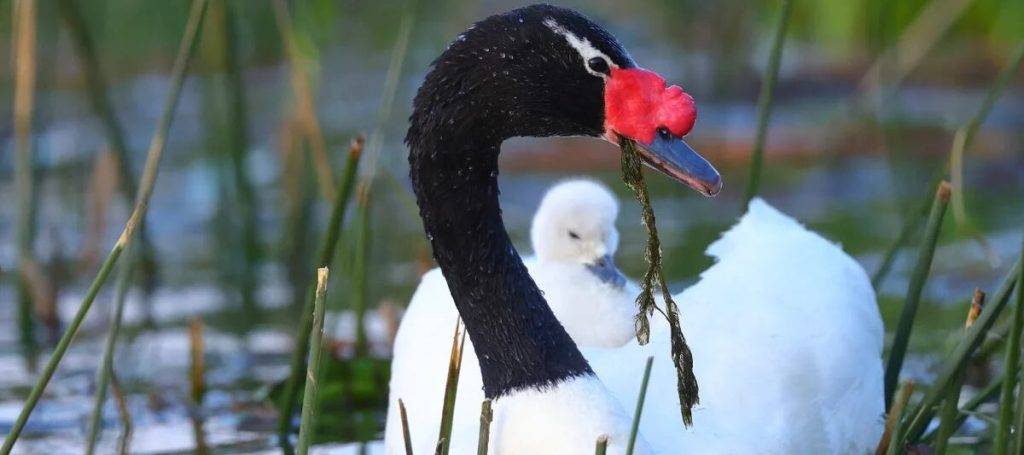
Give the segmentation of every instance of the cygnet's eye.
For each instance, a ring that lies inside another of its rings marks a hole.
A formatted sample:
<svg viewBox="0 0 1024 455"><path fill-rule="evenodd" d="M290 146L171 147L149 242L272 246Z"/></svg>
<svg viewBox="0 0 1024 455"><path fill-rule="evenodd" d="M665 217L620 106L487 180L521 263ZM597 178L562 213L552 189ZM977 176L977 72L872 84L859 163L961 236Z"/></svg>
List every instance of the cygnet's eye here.
<svg viewBox="0 0 1024 455"><path fill-rule="evenodd" d="M568 235L571 239L575 240L579 240L580 238L580 236L575 232L571 230L569 232L568 230Z"/></svg>

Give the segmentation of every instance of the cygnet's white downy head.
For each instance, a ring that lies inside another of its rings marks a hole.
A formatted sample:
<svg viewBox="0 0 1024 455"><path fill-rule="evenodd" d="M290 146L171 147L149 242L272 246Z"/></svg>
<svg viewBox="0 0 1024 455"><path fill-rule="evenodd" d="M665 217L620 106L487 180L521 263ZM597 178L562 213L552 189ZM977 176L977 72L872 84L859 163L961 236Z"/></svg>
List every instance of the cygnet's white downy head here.
<svg viewBox="0 0 1024 455"><path fill-rule="evenodd" d="M590 180L576 179L562 182L551 188L544 197L534 217L531 230L531 239L537 260L542 263L551 262L586 265L603 280L621 287L624 283L624 278L615 267L613 258L618 246L619 235L615 225L619 207L614 195L602 184Z"/></svg>
<svg viewBox="0 0 1024 455"><path fill-rule="evenodd" d="M534 217L531 233L536 260L526 262L535 281L543 291L549 307L579 346L618 347L633 338L633 316L636 311L634 301L639 290L616 267L614 259L619 235L615 225L618 212L618 201L604 185L589 180L575 179L558 183L546 193Z"/></svg>

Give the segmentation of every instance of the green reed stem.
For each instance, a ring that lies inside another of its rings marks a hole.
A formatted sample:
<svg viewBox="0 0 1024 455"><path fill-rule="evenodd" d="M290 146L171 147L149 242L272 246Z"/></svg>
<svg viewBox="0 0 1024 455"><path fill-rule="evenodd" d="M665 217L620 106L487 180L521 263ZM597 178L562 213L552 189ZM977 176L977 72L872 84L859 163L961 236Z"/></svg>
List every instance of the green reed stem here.
<svg viewBox="0 0 1024 455"><path fill-rule="evenodd" d="M935 409L940 400L944 398L955 377L965 368L971 356L978 348L1008 302L1017 282L1019 272L1023 264L1019 259L1011 268L988 304L982 311L976 322L966 333L964 339L946 359L939 370L935 380L920 402L908 416L912 417L907 421L908 429L903 433L906 440L912 442L917 441L927 428L928 424L934 415Z"/></svg>
<svg viewBox="0 0 1024 455"><path fill-rule="evenodd" d="M900 387L893 406L887 420L887 424L891 422L891 426L887 425L887 428L892 428L891 436L888 442L886 453L889 455L895 455L903 453L902 449L903 445L900 441L902 440L902 425L900 424L906 409L906 407L913 392L914 384L912 381L905 381Z"/></svg>
<svg viewBox="0 0 1024 455"><path fill-rule="evenodd" d="M379 163L380 153L383 143L383 136L392 112L398 85L401 79L402 68L404 64L412 29L414 23L417 0L410 0L406 9L406 13L402 19L391 53L388 68L386 72L381 99L378 109L375 127L371 133L367 145L368 162L365 168L369 178L375 177Z"/></svg>
<svg viewBox="0 0 1024 455"><path fill-rule="evenodd" d="M636 439L638 434L641 417L653 363L653 356L649 356L646 361L645 368L642 381L641 386L637 400L631 428L630 436L626 451L626 455L632 455L634 450Z"/></svg>
<svg viewBox="0 0 1024 455"><path fill-rule="evenodd" d="M1018 281L1016 305L1014 309L1004 363L1004 370L1007 378L1015 378L1018 372L1021 352L1021 332L1024 327L1024 286L1019 285L1024 282L1024 267L1018 271ZM1011 431L1014 415L1013 409L1014 403L1014 391L1017 385L1017 381L1009 380L1003 383L1000 396L999 413L999 422L995 436L994 453L998 455L1003 455L1010 452ZM1021 260L1024 261L1024 245L1022 243ZM1016 433L1020 433L1022 429L1018 428Z"/></svg>
<svg viewBox="0 0 1024 455"><path fill-rule="evenodd" d="M192 5L185 31L176 56L170 79L170 89L165 99L164 107L155 132L151 141L135 207L119 238L103 263L97 276L91 285L78 311L54 350L37 382L32 389L23 408L0 450L0 455L8 455L19 437L29 417L56 370L92 305L93 301L105 282L125 247L133 237L146 214L157 176L167 134L172 122L189 62L194 52L201 23L205 14L207 4L207 0L195 0Z"/></svg>
<svg viewBox="0 0 1024 455"><path fill-rule="evenodd" d="M229 99L228 114L230 159L232 163L233 178L237 193L237 208L240 221L240 242L243 253L242 269L237 283L242 302L242 308L253 315L248 318L256 321L261 308L257 299L258 277L258 269L261 256L259 237L256 191L247 170L249 122L247 111L245 85L238 57L236 3L220 0L224 5L223 25L224 65L226 70Z"/></svg>
<svg viewBox="0 0 1024 455"><path fill-rule="evenodd" d="M21 343L29 371L34 371L37 365L38 349L36 338L32 296L28 268L35 261L33 247L35 224L34 189L32 145L32 122L37 74L37 47L36 43L37 17L35 0L23 0L12 3L14 23L14 97L13 110L15 151L14 155L15 189L17 197L18 219L16 226L17 264L18 272L16 279L18 317Z"/></svg>
<svg viewBox="0 0 1024 455"><path fill-rule="evenodd" d="M38 380L31 390L24 406L0 450L0 454L5 455L10 454L13 447L30 415L44 391L79 327L86 315L90 306L109 275L122 251L123 245L118 242L102 265L96 278L91 285L82 304L64 335L60 339Z"/></svg>
<svg viewBox="0 0 1024 455"><path fill-rule="evenodd" d="M406 455L413 455L411 438L407 413L405 405L403 400L399 398L398 401L401 421L404 446Z"/></svg>
<svg viewBox="0 0 1024 455"><path fill-rule="evenodd" d="M936 438L933 451L938 455L944 454L948 448L949 440L959 427L956 423L959 413L959 401L966 371L958 371L954 377L949 387L949 391L939 410L939 426L936 432ZM975 289L968 313L965 325L965 331L973 325L979 315L986 295L979 289Z"/></svg>
<svg viewBox="0 0 1024 455"><path fill-rule="evenodd" d="M1015 423L1016 433L1015 433L1013 449L1020 453L1024 448L1024 381L1018 381L1017 412ZM1018 305L1021 305L1021 293L1024 291L1018 290Z"/></svg>
<svg viewBox="0 0 1024 455"><path fill-rule="evenodd" d="M960 413L959 406L959 399L964 379L962 375L958 375L954 380L950 387L950 392L943 402L939 411L939 426L935 437L934 454L941 455L947 452L949 445L949 440L959 427L956 423L957 418Z"/></svg>
<svg viewBox="0 0 1024 455"><path fill-rule="evenodd" d="M291 418L294 412L299 388L302 382L302 373L305 369L306 356L308 348L310 331L312 326L315 291L311 289L302 309L300 322L296 334L290 365L290 372L279 405L281 410L279 418L279 444L286 453L292 452L288 437L291 432ZM337 189L338 194L334 201L324 238L318 250L316 269L327 267L333 262L348 204L354 186L356 173L362 153L363 141L361 137L352 141L345 168L342 183Z"/></svg>
<svg viewBox="0 0 1024 455"><path fill-rule="evenodd" d="M448 371L443 400L443 404L436 455L448 455L450 446L454 415L463 350L466 337L466 333L461 324L461 319L457 319L452 342Z"/></svg>
<svg viewBox="0 0 1024 455"><path fill-rule="evenodd" d="M887 407L891 406L892 400L906 352L923 288L929 274L933 257L945 212L948 205L951 191L950 186L943 182L936 193L928 221L926 237L921 245L918 260L910 282L885 371L885 402Z"/></svg>
<svg viewBox="0 0 1024 455"><path fill-rule="evenodd" d="M103 72L99 64L95 44L80 8L75 0L57 0L59 12L68 29L77 56L82 66L90 106L99 119L106 138L116 159L119 176L118 180L123 194L128 200L134 200L138 195L137 179L131 167L131 154L126 141L124 130L116 114L107 89ZM156 253L146 229L143 225L138 232L139 265L145 276L156 276Z"/></svg>
<svg viewBox="0 0 1024 455"><path fill-rule="evenodd" d="M1005 375L1000 374L996 379L982 389L963 405L962 411L975 411L984 403L998 396L1002 385L1005 379ZM953 423L954 433L965 421L970 415L964 412L959 412ZM925 443L938 439L938 428L923 436L920 440Z"/></svg>
<svg viewBox="0 0 1024 455"><path fill-rule="evenodd" d="M90 418L86 449L86 454L91 455L95 452L95 448L103 423L103 411L107 393L107 388L111 381L114 367L113 360L116 348L116 344L122 323L127 293L130 287L133 274L137 262L136 238L130 241L125 250L126 260L120 265L116 282L114 304L109 331L106 338L103 353L96 374L96 389L94 393L94 404Z"/></svg>
<svg viewBox="0 0 1024 455"><path fill-rule="evenodd" d="M372 215L371 196L373 181L366 181L361 184L358 199L359 219L354 255L355 255L352 273L353 295L353 307L356 321L355 346L355 356L360 357L366 356L369 352L365 325L365 316L369 303L369 279L368 272L371 244L371 232Z"/></svg>
<svg viewBox="0 0 1024 455"><path fill-rule="evenodd" d="M607 451L607 446L609 441L607 435L602 435L596 439L595 455L605 455Z"/></svg>
<svg viewBox="0 0 1024 455"><path fill-rule="evenodd" d="M763 169L763 157L769 122L774 100L774 90L777 82L783 47L792 9L792 0L782 0L782 8L779 19L775 28L770 57L763 76L761 90L758 103L758 114L755 141L751 157L750 172L748 183L743 202L744 211L749 203L759 192Z"/></svg>
<svg viewBox="0 0 1024 455"><path fill-rule="evenodd" d="M977 359L984 361L990 359L996 352L1000 352L1006 341L1010 326L1006 324L998 327L994 327L991 331L991 334L978 349L976 353Z"/></svg>
<svg viewBox="0 0 1024 455"><path fill-rule="evenodd" d="M480 424L478 443L477 455L487 455L489 443L489 435L490 425L493 419L492 403L490 399L485 399L482 403L481 407Z"/></svg>
<svg viewBox="0 0 1024 455"><path fill-rule="evenodd" d="M313 323L309 348L309 361L306 376L297 449L298 455L307 455L312 442L315 431L316 408L321 364L325 308L325 299L329 274L329 269L325 267L317 270L317 283L315 293Z"/></svg>
<svg viewBox="0 0 1024 455"><path fill-rule="evenodd" d="M917 210L910 213L904 222L899 233L885 253L882 262L872 277L872 285L878 290L891 270L892 266L903 247L918 230L924 217L928 212L932 194L948 174L949 157L936 171L931 180L927 199L923 198ZM995 103L1001 96L1007 85L1024 61L1024 43L1022 43L1011 59L1009 64L999 73L995 82L989 89L984 100L970 120L964 129L965 135L962 146L964 155L969 151L977 131L987 118Z"/></svg>

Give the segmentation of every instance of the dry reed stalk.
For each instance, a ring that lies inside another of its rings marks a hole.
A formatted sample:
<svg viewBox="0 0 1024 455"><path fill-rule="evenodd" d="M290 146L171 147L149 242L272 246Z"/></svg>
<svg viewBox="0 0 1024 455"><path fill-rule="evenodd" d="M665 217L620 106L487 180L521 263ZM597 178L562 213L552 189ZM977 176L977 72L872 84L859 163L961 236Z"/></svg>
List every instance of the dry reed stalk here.
<svg viewBox="0 0 1024 455"><path fill-rule="evenodd" d="M201 319L197 317L190 318L189 330L190 351L190 398L197 406L201 406L202 400L205 393L205 386L204 375L205 367L204 354L205 350L203 333L204 329L204 325Z"/></svg>
<svg viewBox="0 0 1024 455"><path fill-rule="evenodd" d="M406 455L413 455L412 445L406 408L402 399L398 399L403 436L404 447Z"/></svg>
<svg viewBox="0 0 1024 455"><path fill-rule="evenodd" d="M17 199L18 217L16 225L17 267L22 273L17 274L17 301L20 341L29 371L34 372L37 366L38 347L35 331L35 323L32 310L33 301L24 270L34 259L33 245L35 224L34 189L32 145L32 120L35 97L37 70L37 45L36 41L37 17L35 0L17 0L12 3L14 22L13 26L12 49L14 69L14 97L13 112L15 152L14 158L15 188Z"/></svg>
<svg viewBox="0 0 1024 455"><path fill-rule="evenodd" d="M35 258L25 260L21 265L20 277L30 298L31 310L40 322L45 321L60 323L56 307L57 292L53 280L49 278L43 268Z"/></svg>
<svg viewBox="0 0 1024 455"><path fill-rule="evenodd" d="M103 235L106 231L107 223L107 216L114 194L118 180L116 172L117 163L112 153L105 150L96 155L94 162L89 185L86 191L86 230L79 260L79 268L84 271L94 268L99 258Z"/></svg>
<svg viewBox="0 0 1024 455"><path fill-rule="evenodd" d="M934 450L937 455L944 454L948 447L949 438L955 433L959 426L956 422L959 412L959 401L964 380L965 372L960 370L950 386L949 392L945 399L939 412L940 416L940 421L934 446ZM970 330L980 315L985 298L985 293L976 288L973 295L965 322L964 331Z"/></svg>
<svg viewBox="0 0 1024 455"><path fill-rule="evenodd" d="M901 453L894 448L899 447L901 436L901 427L900 423L914 388L914 382L909 380L902 383L897 396L890 409L885 422L885 429L876 450L876 455L880 455Z"/></svg>
<svg viewBox="0 0 1024 455"><path fill-rule="evenodd" d="M977 228L968 216L965 199L965 185L963 176L964 170L964 155L967 135L966 128L961 128L955 134L949 158L949 166L950 182L953 189L951 203L954 222L958 230L970 236L979 246L985 255L987 260L992 267L998 267L1000 261L999 256L985 237L983 232Z"/></svg>
<svg viewBox="0 0 1024 455"><path fill-rule="evenodd" d="M115 399L115 403L122 425L122 432L119 438L118 451L119 455L127 455L129 452L130 444L133 428L131 415L128 407L126 394L115 373L111 372L110 384L112 393Z"/></svg>
<svg viewBox="0 0 1024 455"><path fill-rule="evenodd" d="M316 106L312 92L306 66L296 42L295 34L287 3L283 0L274 0L273 5L276 22L283 41L289 63L291 88L294 96L296 117L303 133L312 148L317 170L318 180L322 196L329 201L333 201L336 195L334 177L331 171L332 167L327 151L326 145L316 111Z"/></svg>
<svg viewBox="0 0 1024 455"><path fill-rule="evenodd" d="M436 454L441 455L448 455L450 446L456 400L466 333L459 318L456 322L452 343L445 389L443 399L443 405Z"/></svg>
<svg viewBox="0 0 1024 455"><path fill-rule="evenodd" d="M486 398L482 403L481 408L479 433L478 440L477 455L487 455L488 451L490 431L490 426L493 420L492 400Z"/></svg>

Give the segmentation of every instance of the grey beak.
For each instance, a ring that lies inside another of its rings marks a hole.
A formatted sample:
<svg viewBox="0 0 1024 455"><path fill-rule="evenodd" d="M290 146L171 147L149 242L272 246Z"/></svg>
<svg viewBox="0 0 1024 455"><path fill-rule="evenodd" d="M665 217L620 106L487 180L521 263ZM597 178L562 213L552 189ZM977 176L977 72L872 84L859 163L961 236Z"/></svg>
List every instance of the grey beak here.
<svg viewBox="0 0 1024 455"><path fill-rule="evenodd" d="M603 282L617 288L622 288L626 283L626 278L616 266L612 255L606 255L597 259L592 263L586 265L587 269Z"/></svg>
<svg viewBox="0 0 1024 455"><path fill-rule="evenodd" d="M719 172L702 156L688 145L679 137L664 137L658 134L650 144L639 142L641 154L646 164L670 177L691 187L706 196L714 196L719 193L723 185Z"/></svg>

